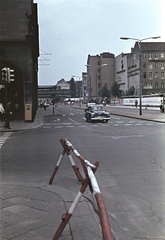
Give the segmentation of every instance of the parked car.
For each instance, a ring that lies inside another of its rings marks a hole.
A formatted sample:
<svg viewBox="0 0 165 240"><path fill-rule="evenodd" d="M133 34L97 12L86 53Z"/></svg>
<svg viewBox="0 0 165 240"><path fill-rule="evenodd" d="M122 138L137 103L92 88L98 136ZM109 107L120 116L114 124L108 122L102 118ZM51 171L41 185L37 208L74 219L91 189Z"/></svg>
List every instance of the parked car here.
<svg viewBox="0 0 165 240"><path fill-rule="evenodd" d="M105 107L102 105L90 105L92 106L88 106L85 112L85 116L86 122L99 121L108 122L110 119L110 113L106 111Z"/></svg>

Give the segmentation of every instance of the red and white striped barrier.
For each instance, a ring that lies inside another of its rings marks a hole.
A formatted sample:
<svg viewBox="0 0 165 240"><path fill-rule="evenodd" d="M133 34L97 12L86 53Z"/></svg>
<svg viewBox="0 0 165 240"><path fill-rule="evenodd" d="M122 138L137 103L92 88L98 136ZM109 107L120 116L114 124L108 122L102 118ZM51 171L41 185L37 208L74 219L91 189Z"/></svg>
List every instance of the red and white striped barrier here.
<svg viewBox="0 0 165 240"><path fill-rule="evenodd" d="M58 240L60 236L66 225L70 219L75 209L85 190L88 185L90 187L89 188L96 201L98 209L101 226L102 230L103 240L113 240L113 239L107 212L103 200L100 189L97 182L96 178L94 174L98 168L99 162L96 162L93 166L89 161L84 159L73 146L67 139L61 139L60 141L64 149L58 161L49 181L49 184L52 184L52 182L58 169L63 158L65 154L66 153L74 171L78 179L82 184L82 185L78 193L70 207L68 211L62 215L62 221L57 230L54 236L53 240ZM78 169L70 153L70 149L80 160L86 177L84 180Z"/></svg>

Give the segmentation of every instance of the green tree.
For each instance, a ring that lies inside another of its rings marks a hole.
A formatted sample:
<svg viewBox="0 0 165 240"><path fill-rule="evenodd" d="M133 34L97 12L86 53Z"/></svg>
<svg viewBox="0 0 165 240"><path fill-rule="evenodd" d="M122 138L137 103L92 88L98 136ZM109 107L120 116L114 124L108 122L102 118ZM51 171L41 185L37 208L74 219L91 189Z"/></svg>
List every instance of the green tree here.
<svg viewBox="0 0 165 240"><path fill-rule="evenodd" d="M127 96L134 95L135 91L135 87L133 86L127 90L126 93Z"/></svg>
<svg viewBox="0 0 165 240"><path fill-rule="evenodd" d="M76 86L73 76L69 82L70 86L70 92L71 98L75 98L76 96Z"/></svg>
<svg viewBox="0 0 165 240"><path fill-rule="evenodd" d="M115 98L118 97L119 98L121 96L122 92L122 90L120 90L120 86L116 81L111 87L111 93Z"/></svg>
<svg viewBox="0 0 165 240"><path fill-rule="evenodd" d="M100 96L104 98L106 97L109 98L111 94L110 91L109 89L108 91L108 87L106 83L105 83L102 89L101 88Z"/></svg>

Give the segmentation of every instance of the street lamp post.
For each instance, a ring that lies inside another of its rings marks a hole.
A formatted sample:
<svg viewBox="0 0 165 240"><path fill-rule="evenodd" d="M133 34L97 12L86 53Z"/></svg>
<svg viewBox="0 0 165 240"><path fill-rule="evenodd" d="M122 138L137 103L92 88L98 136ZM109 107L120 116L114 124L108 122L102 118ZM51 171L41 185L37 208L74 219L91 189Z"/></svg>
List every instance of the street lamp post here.
<svg viewBox="0 0 165 240"><path fill-rule="evenodd" d="M81 108L81 95L82 85L79 90L79 105ZM75 77L79 79L79 83L81 81L81 77L73 75L71 76L74 77Z"/></svg>
<svg viewBox="0 0 165 240"><path fill-rule="evenodd" d="M139 74L140 72L139 77L139 96L140 100L139 105L139 115L142 115L142 73L141 75L142 68L141 64L142 60L141 62L142 53L141 42L145 40L152 39L157 39L161 37L159 36L157 37L150 37L142 39L133 38L125 37L120 37L121 40L136 40L139 44L140 53L139 58Z"/></svg>

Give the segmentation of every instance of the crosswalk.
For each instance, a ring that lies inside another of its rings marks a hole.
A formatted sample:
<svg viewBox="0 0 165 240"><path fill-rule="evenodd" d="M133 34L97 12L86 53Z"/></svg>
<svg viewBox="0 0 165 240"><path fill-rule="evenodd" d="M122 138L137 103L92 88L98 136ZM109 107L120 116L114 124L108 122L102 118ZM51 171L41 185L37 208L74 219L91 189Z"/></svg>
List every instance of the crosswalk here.
<svg viewBox="0 0 165 240"><path fill-rule="evenodd" d="M56 128L58 129L66 127L66 128L70 128L79 127L77 128L84 127L98 127L96 126L108 127L115 126L113 127L127 126L125 127L138 126L145 126L164 125L164 123L146 121L138 120L132 120L116 118L114 117L115 118L111 118L111 119L108 123L96 122L94 124L90 123L88 123L84 120L86 119L84 117L81 122L71 121L65 122L61 122L59 118L58 121L48 122L50 123L46 123L41 127L46 129L51 128ZM69 118L68 120L70 120Z"/></svg>
<svg viewBox="0 0 165 240"><path fill-rule="evenodd" d="M0 137L0 150L6 141L10 136L13 132L7 132L3 133Z"/></svg>

